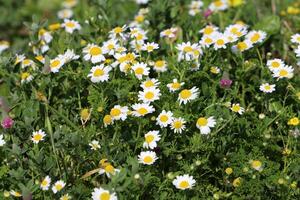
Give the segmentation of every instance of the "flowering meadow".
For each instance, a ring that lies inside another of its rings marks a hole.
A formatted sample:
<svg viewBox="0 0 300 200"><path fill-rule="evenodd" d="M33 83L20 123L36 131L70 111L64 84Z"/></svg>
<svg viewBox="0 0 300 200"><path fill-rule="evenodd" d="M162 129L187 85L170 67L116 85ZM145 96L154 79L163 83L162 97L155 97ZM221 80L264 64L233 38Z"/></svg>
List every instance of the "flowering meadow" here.
<svg viewBox="0 0 300 200"><path fill-rule="evenodd" d="M300 199L300 76L300 2L296 0L111 0L30 0L22 1L2 0L0 4L0 107L1 111L0 152L0 199L90 200L169 199L189 200L208 199L274 199L279 200Z"/></svg>

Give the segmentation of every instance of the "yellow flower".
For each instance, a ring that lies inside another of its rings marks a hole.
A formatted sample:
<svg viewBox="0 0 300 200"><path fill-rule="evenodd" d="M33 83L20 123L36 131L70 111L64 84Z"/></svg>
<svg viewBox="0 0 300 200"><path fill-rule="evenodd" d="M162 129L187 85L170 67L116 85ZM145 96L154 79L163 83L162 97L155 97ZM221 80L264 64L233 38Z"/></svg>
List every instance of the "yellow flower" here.
<svg viewBox="0 0 300 200"><path fill-rule="evenodd" d="M287 13L291 15L296 15L300 13L300 9L295 7L289 6L287 9Z"/></svg>
<svg viewBox="0 0 300 200"><path fill-rule="evenodd" d="M233 182L233 186L235 187L239 187L241 184L242 178L240 177L236 178L235 178Z"/></svg>
<svg viewBox="0 0 300 200"><path fill-rule="evenodd" d="M233 169L229 167L225 169L225 173L228 175L232 174L233 173Z"/></svg>
<svg viewBox="0 0 300 200"><path fill-rule="evenodd" d="M244 2L244 0L229 0L229 5L233 7L236 7L242 5Z"/></svg>
<svg viewBox="0 0 300 200"><path fill-rule="evenodd" d="M89 109L85 108L86 109L82 109L80 113L81 118L83 121L87 121L88 120L90 116L90 112Z"/></svg>
<svg viewBox="0 0 300 200"><path fill-rule="evenodd" d="M49 26L49 30L54 31L60 29L61 25L60 23L53 23L55 24L50 24Z"/></svg>
<svg viewBox="0 0 300 200"><path fill-rule="evenodd" d="M261 171L262 169L262 162L258 160L253 160L251 163L251 167L258 171Z"/></svg>
<svg viewBox="0 0 300 200"><path fill-rule="evenodd" d="M296 117L291 118L288 122L288 125L296 126L299 125L300 122L298 118Z"/></svg>

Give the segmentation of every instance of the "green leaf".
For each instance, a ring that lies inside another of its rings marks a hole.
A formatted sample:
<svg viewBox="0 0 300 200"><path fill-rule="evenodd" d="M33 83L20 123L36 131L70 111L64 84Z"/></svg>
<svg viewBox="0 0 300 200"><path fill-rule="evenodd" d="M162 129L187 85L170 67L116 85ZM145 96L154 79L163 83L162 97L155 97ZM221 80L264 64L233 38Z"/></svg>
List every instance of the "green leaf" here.
<svg viewBox="0 0 300 200"><path fill-rule="evenodd" d="M265 18L259 22L258 23L254 25L253 29L256 30L261 30L267 32L268 35L273 35L279 32L280 28L280 18L278 16L274 15L270 15L270 16L263 17Z"/></svg>

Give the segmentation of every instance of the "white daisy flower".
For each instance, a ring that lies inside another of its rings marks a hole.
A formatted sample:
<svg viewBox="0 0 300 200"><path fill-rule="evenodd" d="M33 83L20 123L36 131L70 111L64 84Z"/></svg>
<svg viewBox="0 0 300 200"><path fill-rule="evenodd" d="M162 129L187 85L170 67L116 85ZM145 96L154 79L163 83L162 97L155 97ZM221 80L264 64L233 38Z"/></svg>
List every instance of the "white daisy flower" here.
<svg viewBox="0 0 300 200"><path fill-rule="evenodd" d="M261 84L259 88L260 90L261 91L265 93L273 93L271 92L275 91L275 84L270 85L269 83L263 83L265 84Z"/></svg>
<svg viewBox="0 0 300 200"><path fill-rule="evenodd" d="M231 110L234 112L236 112L240 114L241 116L244 112L246 110L242 107L241 107L239 103L235 104L232 104L231 106Z"/></svg>
<svg viewBox="0 0 300 200"><path fill-rule="evenodd" d="M167 71L167 62L163 60L158 60L154 62L153 65L153 69L157 72L163 72Z"/></svg>
<svg viewBox="0 0 300 200"><path fill-rule="evenodd" d="M40 185L40 188L44 191L48 190L50 186L51 182L51 178L48 176L46 176L42 181Z"/></svg>
<svg viewBox="0 0 300 200"><path fill-rule="evenodd" d="M21 75L21 81L22 85L23 83L27 83L33 80L33 76L28 72L22 72Z"/></svg>
<svg viewBox="0 0 300 200"><path fill-rule="evenodd" d="M211 132L211 128L215 127L216 123L216 121L213 116L207 118L203 117L198 118L197 122L196 123L197 128L200 130L201 134L205 134L205 135L210 133Z"/></svg>
<svg viewBox="0 0 300 200"><path fill-rule="evenodd" d="M159 131L150 131L144 136L145 138L145 142L143 144L143 148L148 148L153 149L157 147L157 142L161 139L159 133Z"/></svg>
<svg viewBox="0 0 300 200"><path fill-rule="evenodd" d="M142 151L138 157L139 164L140 163L141 163L145 165L151 165L158 159L155 152L153 151L144 151L143 153Z"/></svg>
<svg viewBox="0 0 300 200"><path fill-rule="evenodd" d="M173 117L173 113L171 111L167 111L163 110L158 116L156 119L156 124L160 126L161 128L166 127L170 124L172 123Z"/></svg>
<svg viewBox="0 0 300 200"><path fill-rule="evenodd" d="M126 39L126 36L125 31L127 30L127 26L125 25L124 25L121 27L119 26L112 29L109 33L109 38L113 39L120 38L124 40Z"/></svg>
<svg viewBox="0 0 300 200"><path fill-rule="evenodd" d="M179 103L180 104L185 104L192 100L196 99L197 98L199 94L198 90L200 90L196 87L194 87L190 89L185 89L180 92L178 97Z"/></svg>
<svg viewBox="0 0 300 200"><path fill-rule="evenodd" d="M66 183L64 181L60 180L58 182L57 180L53 186L52 185L52 190L54 194L55 194L60 191L65 187Z"/></svg>
<svg viewBox="0 0 300 200"><path fill-rule="evenodd" d="M154 100L159 100L159 98L161 95L160 90L156 88L151 88L149 89L144 89L143 91L139 91L139 93L138 97L139 101L141 101L145 103L150 103L156 101Z"/></svg>
<svg viewBox="0 0 300 200"><path fill-rule="evenodd" d="M118 40L114 39L111 39L103 43L103 48L105 49L105 53L106 52L110 55L115 55L116 51L116 49L118 49L120 47L118 43Z"/></svg>
<svg viewBox="0 0 300 200"><path fill-rule="evenodd" d="M228 1L226 0L215 0L211 2L209 6L209 9L213 11L221 11L226 10L229 6Z"/></svg>
<svg viewBox="0 0 300 200"><path fill-rule="evenodd" d="M101 147L98 141L94 140L90 143L89 142L89 146L90 146L92 150L96 150L101 148Z"/></svg>
<svg viewBox="0 0 300 200"><path fill-rule="evenodd" d="M200 47L197 43L191 44L191 42L184 42L180 44L177 44L176 49L179 51L178 56L178 61L184 60L189 61L194 60L192 59L197 59L202 52Z"/></svg>
<svg viewBox="0 0 300 200"><path fill-rule="evenodd" d="M22 197L22 194L21 193L14 190L12 190L10 191L10 195L11 195L15 197Z"/></svg>
<svg viewBox="0 0 300 200"><path fill-rule="evenodd" d="M141 62L140 64L139 62L137 63L132 66L132 70L133 70L136 77L141 80L143 76L148 76L149 74L149 67L147 67L147 64Z"/></svg>
<svg viewBox="0 0 300 200"><path fill-rule="evenodd" d="M248 40L252 42L253 44L256 43L260 43L265 39L267 35L266 32L258 30L259 31L251 31L245 36L246 40Z"/></svg>
<svg viewBox="0 0 300 200"><path fill-rule="evenodd" d="M98 46L94 44L88 44L83 50L84 56L84 60L89 61L87 60L91 60L92 63L98 63L104 61L105 61L105 57L102 55L106 53L104 49L103 48Z"/></svg>
<svg viewBox="0 0 300 200"><path fill-rule="evenodd" d="M282 67L286 66L285 65L283 60L279 59L275 58L277 59L268 60L267 63L267 65L270 70L270 71L274 72L272 71L276 71Z"/></svg>
<svg viewBox="0 0 300 200"><path fill-rule="evenodd" d="M155 109L152 105L145 103L138 103L133 105L132 106L133 109L132 114L133 116L140 117L145 116L147 114L152 113L156 110Z"/></svg>
<svg viewBox="0 0 300 200"><path fill-rule="evenodd" d="M80 24L76 21L74 20L64 19L64 23L62 25L63 28L65 28L65 31L69 33L73 33L76 30L80 30L81 28Z"/></svg>
<svg viewBox="0 0 300 200"><path fill-rule="evenodd" d="M205 35L201 38L200 42L199 42L202 47L206 47L206 48L210 46L210 45L214 43L214 39L212 35Z"/></svg>
<svg viewBox="0 0 300 200"><path fill-rule="evenodd" d="M100 175L105 174L106 174L107 177L110 178L120 172L120 170L115 168L109 163L105 163L102 167L99 172Z"/></svg>
<svg viewBox="0 0 300 200"><path fill-rule="evenodd" d="M247 26L246 26L239 24L234 24L227 26L224 33L226 34L224 35L228 35L233 37L237 39L247 34ZM230 41L233 42L235 41Z"/></svg>
<svg viewBox="0 0 300 200"><path fill-rule="evenodd" d="M74 51L74 50L67 49L67 51L63 54L62 58L63 57L65 61L63 62L67 63L71 61L79 59L80 56L75 54Z"/></svg>
<svg viewBox="0 0 300 200"><path fill-rule="evenodd" d="M108 66L104 66L103 64L95 66L90 70L90 75L89 73L87 77L91 77L91 80L93 83L104 82L109 80L109 72L110 72L112 68Z"/></svg>
<svg viewBox="0 0 300 200"><path fill-rule="evenodd" d="M44 138L46 135L44 131L40 129L41 130L35 131L33 132L31 140L34 142L32 143L38 144L39 142L44 140Z"/></svg>
<svg viewBox="0 0 300 200"><path fill-rule="evenodd" d="M236 44L238 45L233 46L234 49L235 47L238 51L243 52L253 47L253 43L249 40L243 40L245 41L241 41Z"/></svg>
<svg viewBox="0 0 300 200"><path fill-rule="evenodd" d="M226 37L227 36L221 33L217 33L219 34L215 34L213 37L214 41L214 48L215 50L222 49L220 48L226 49L226 45L228 42L228 38Z"/></svg>
<svg viewBox="0 0 300 200"><path fill-rule="evenodd" d="M174 182L172 182L174 186L178 189L183 190L190 189L194 186L196 182L193 177L194 176L190 176L187 174L185 174L181 176L176 176L176 178L172 181Z"/></svg>
<svg viewBox="0 0 300 200"><path fill-rule="evenodd" d="M184 83L185 82L180 82L182 83L178 82L178 80L177 79L173 79L173 82L168 84L167 85L168 88L170 92L174 92L180 89L182 85L183 87Z"/></svg>
<svg viewBox="0 0 300 200"><path fill-rule="evenodd" d="M171 28L169 29L164 30L160 33L160 37L174 38L176 36L176 32L179 30L176 28Z"/></svg>
<svg viewBox="0 0 300 200"><path fill-rule="evenodd" d="M10 45L8 41L0 41L0 54L5 50L9 48Z"/></svg>
<svg viewBox="0 0 300 200"><path fill-rule="evenodd" d="M110 117L111 116L113 120L120 120L124 121L127 117L129 110L127 106L124 106L116 105L111 109L110 113Z"/></svg>
<svg viewBox="0 0 300 200"><path fill-rule="evenodd" d="M3 135L0 135L0 147L4 146L6 143L3 137Z"/></svg>
<svg viewBox="0 0 300 200"><path fill-rule="evenodd" d="M24 58L21 62L21 68L23 69L29 66L34 66L35 65L34 61L33 61L30 59Z"/></svg>
<svg viewBox="0 0 300 200"><path fill-rule="evenodd" d="M290 79L291 78L292 78L294 74L293 71L294 73L294 68L292 66L288 66L286 65L284 66L279 68L278 70L274 71L273 72L272 76L279 79L286 78Z"/></svg>
<svg viewBox="0 0 300 200"><path fill-rule="evenodd" d="M297 33L291 36L291 42L293 43L300 44L300 34L298 33Z"/></svg>
<svg viewBox="0 0 300 200"><path fill-rule="evenodd" d="M148 53L152 52L160 47L159 46L158 44L153 42L151 43L148 42L142 46L142 50L145 51L149 52Z"/></svg>
<svg viewBox="0 0 300 200"><path fill-rule="evenodd" d="M60 68L66 63L64 63L65 59L61 56L57 56L56 58L50 60L50 69L52 73L56 73L59 72Z"/></svg>
<svg viewBox="0 0 300 200"><path fill-rule="evenodd" d="M40 29L38 33L38 36L39 40L42 40L46 42L46 43L50 43L51 42L53 38L50 32L49 32L44 29Z"/></svg>
<svg viewBox="0 0 300 200"><path fill-rule="evenodd" d="M72 17L73 15L73 11L70 9L61 9L63 10L59 10L57 14L58 18L63 19L68 19Z"/></svg>
<svg viewBox="0 0 300 200"><path fill-rule="evenodd" d="M180 118L173 118L171 124L171 129L174 130L175 133L182 133L182 131L186 128L185 124L186 122L183 118L179 117Z"/></svg>
<svg viewBox="0 0 300 200"><path fill-rule="evenodd" d="M115 193L110 193L110 191L108 190L106 190L100 187L98 188L94 188L94 191L92 193L92 200L117 200L117 197Z"/></svg>
<svg viewBox="0 0 300 200"><path fill-rule="evenodd" d="M21 62L26 58L24 54L19 55L17 54L16 54L16 59L14 64L16 65L17 64Z"/></svg>
<svg viewBox="0 0 300 200"><path fill-rule="evenodd" d="M149 78L147 79L141 83L140 88L141 86L144 90L146 89L150 89L158 87L158 85L161 83L158 81L159 80L154 78L150 79Z"/></svg>
<svg viewBox="0 0 300 200"><path fill-rule="evenodd" d="M211 36L217 33L218 31L218 27L217 27L213 25L207 25L207 26L200 30L200 31L198 32L203 34L203 36L207 36L209 35Z"/></svg>

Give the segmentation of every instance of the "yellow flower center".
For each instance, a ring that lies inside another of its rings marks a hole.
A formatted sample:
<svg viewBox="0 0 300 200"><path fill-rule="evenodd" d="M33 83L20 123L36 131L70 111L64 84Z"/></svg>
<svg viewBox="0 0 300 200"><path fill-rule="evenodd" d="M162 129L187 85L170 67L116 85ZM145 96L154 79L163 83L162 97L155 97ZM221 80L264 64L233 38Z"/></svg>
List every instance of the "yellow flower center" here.
<svg viewBox="0 0 300 200"><path fill-rule="evenodd" d="M114 45L112 44L108 44L107 48L110 50L114 49Z"/></svg>
<svg viewBox="0 0 300 200"><path fill-rule="evenodd" d="M145 96L146 99L150 100L154 98L154 93L150 91L146 93Z"/></svg>
<svg viewBox="0 0 300 200"><path fill-rule="evenodd" d="M102 200L110 200L110 194L107 192L102 192L104 193L100 194L99 199Z"/></svg>
<svg viewBox="0 0 300 200"><path fill-rule="evenodd" d="M189 187L190 186L188 181L181 181L179 185L179 187L185 189Z"/></svg>
<svg viewBox="0 0 300 200"><path fill-rule="evenodd" d="M94 56L100 55L102 52L101 48L99 47L95 47L97 46L93 47L92 47L89 52L90 52L91 55Z"/></svg>
<svg viewBox="0 0 300 200"><path fill-rule="evenodd" d="M114 30L115 33L118 34L122 32L124 30L120 27L116 27Z"/></svg>
<svg viewBox="0 0 300 200"><path fill-rule="evenodd" d="M165 35L171 35L172 33L173 32L169 29L165 31Z"/></svg>
<svg viewBox="0 0 300 200"><path fill-rule="evenodd" d="M206 118L202 117L197 120L197 124L200 126L206 126L208 124L208 120Z"/></svg>
<svg viewBox="0 0 300 200"><path fill-rule="evenodd" d="M35 134L37 135L33 135L35 136L33 137L35 141L40 141L42 139L42 135L40 134Z"/></svg>
<svg viewBox="0 0 300 200"><path fill-rule="evenodd" d="M148 87L153 87L154 85L154 83L150 80L149 80L145 82L145 87L150 88Z"/></svg>
<svg viewBox="0 0 300 200"><path fill-rule="evenodd" d="M251 166L255 169L259 169L262 165L262 163L258 160L254 160L251 165L253 165Z"/></svg>
<svg viewBox="0 0 300 200"><path fill-rule="evenodd" d="M144 20L144 16L143 15L139 15L135 17L135 21L139 23L143 22Z"/></svg>
<svg viewBox="0 0 300 200"><path fill-rule="evenodd" d="M112 174L116 171L115 170L113 166L109 164L104 168L105 172Z"/></svg>
<svg viewBox="0 0 300 200"><path fill-rule="evenodd" d="M288 73L285 69L281 69L283 70L280 70L279 75L283 77L287 76L288 74Z"/></svg>
<svg viewBox="0 0 300 200"><path fill-rule="evenodd" d="M56 68L60 65L60 61L59 60L55 60L51 62L50 67L52 68Z"/></svg>
<svg viewBox="0 0 300 200"><path fill-rule="evenodd" d="M60 184L56 184L58 185L55 185L56 190L59 191L64 187Z"/></svg>
<svg viewBox="0 0 300 200"><path fill-rule="evenodd" d="M147 46L147 51L153 51L154 47L152 46Z"/></svg>
<svg viewBox="0 0 300 200"><path fill-rule="evenodd" d="M210 44L214 41L210 38L205 38L204 42L208 44Z"/></svg>
<svg viewBox="0 0 300 200"><path fill-rule="evenodd" d="M100 69L96 69L93 74L95 77L99 77L104 75L104 70Z"/></svg>
<svg viewBox="0 0 300 200"><path fill-rule="evenodd" d="M242 51L246 49L248 47L246 43L244 42L238 42L237 47L238 49Z"/></svg>
<svg viewBox="0 0 300 200"><path fill-rule="evenodd" d="M119 114L121 114L121 110L117 108L113 108L112 110L111 108L110 115L114 117L121 115Z"/></svg>
<svg viewBox="0 0 300 200"><path fill-rule="evenodd" d="M240 110L240 106L238 105L234 105L232 108L232 109L234 112L238 112Z"/></svg>
<svg viewBox="0 0 300 200"><path fill-rule="evenodd" d="M250 38L251 42L255 43L256 42L260 39L260 34L259 33L255 33L251 38L251 40Z"/></svg>
<svg viewBox="0 0 300 200"><path fill-rule="evenodd" d="M103 117L103 122L106 124L110 124L112 121L112 117L109 115L105 115L104 119Z"/></svg>
<svg viewBox="0 0 300 200"><path fill-rule="evenodd" d="M203 32L206 36L207 35L213 33L213 31L214 31L212 27L206 27Z"/></svg>
<svg viewBox="0 0 300 200"><path fill-rule="evenodd" d="M222 39L218 39L216 42L217 45L221 45L220 46L225 44L224 40Z"/></svg>
<svg viewBox="0 0 300 200"><path fill-rule="evenodd" d="M151 143L154 139L154 136L152 135L147 135L145 139L147 143Z"/></svg>
<svg viewBox="0 0 300 200"><path fill-rule="evenodd" d="M23 72L21 75L21 79L23 80L27 79L30 75L28 72Z"/></svg>
<svg viewBox="0 0 300 200"><path fill-rule="evenodd" d="M176 82L174 84L173 82L171 87L174 89L179 89L181 85L180 83Z"/></svg>
<svg viewBox="0 0 300 200"><path fill-rule="evenodd" d="M192 96L192 92L189 90L185 89L181 91L179 95L180 95L180 98L185 99L187 99L191 97Z"/></svg>
<svg viewBox="0 0 300 200"><path fill-rule="evenodd" d="M161 116L160 117L160 121L163 122L167 122L169 118L167 115L163 115Z"/></svg>
<svg viewBox="0 0 300 200"><path fill-rule="evenodd" d="M31 62L32 61L28 59L24 59L26 60L23 60L23 64L25 65L29 65Z"/></svg>
<svg viewBox="0 0 300 200"><path fill-rule="evenodd" d="M223 6L223 2L220 0L216 0L218 1L214 1L213 3L216 7L220 7Z"/></svg>
<svg viewBox="0 0 300 200"><path fill-rule="evenodd" d="M150 156L145 156L143 160L145 163L149 163L153 162L153 158Z"/></svg>
<svg viewBox="0 0 300 200"><path fill-rule="evenodd" d="M140 75L142 75L144 73L144 69L140 67L135 70L135 74Z"/></svg>
<svg viewBox="0 0 300 200"><path fill-rule="evenodd" d="M43 187L47 186L48 185L48 181L47 180L43 180L41 184Z"/></svg>
<svg viewBox="0 0 300 200"><path fill-rule="evenodd" d="M272 67L274 68L278 68L280 65L280 63L276 61L273 61L271 64Z"/></svg>
<svg viewBox="0 0 300 200"><path fill-rule="evenodd" d="M185 46L187 47L184 47L183 51L187 53L194 51L192 50L194 49L190 46Z"/></svg>
<svg viewBox="0 0 300 200"><path fill-rule="evenodd" d="M267 85L265 86L265 90L270 90L271 88L271 86Z"/></svg>
<svg viewBox="0 0 300 200"><path fill-rule="evenodd" d="M177 121L173 122L173 125L175 129L180 129L182 126L182 122L180 121Z"/></svg>
<svg viewBox="0 0 300 200"><path fill-rule="evenodd" d="M142 40L144 36L142 35L144 34L139 34L141 33L137 34L136 39L137 40Z"/></svg>
<svg viewBox="0 0 300 200"><path fill-rule="evenodd" d="M144 115L148 113L148 110L145 108L141 108L136 111L141 115Z"/></svg>
<svg viewBox="0 0 300 200"><path fill-rule="evenodd" d="M75 27L75 24L72 22L67 22L65 25L66 27L73 28Z"/></svg>

